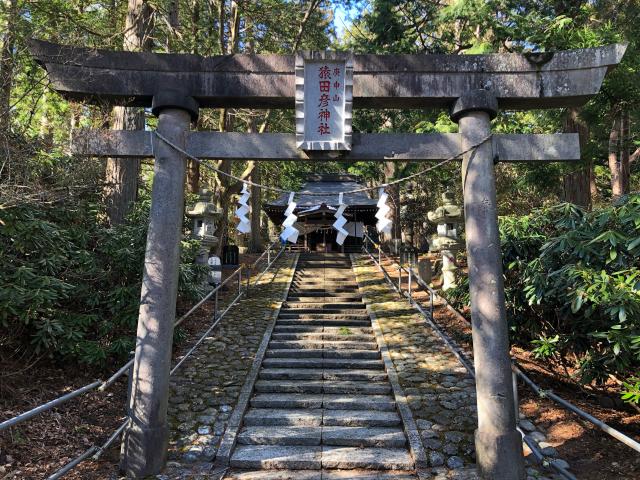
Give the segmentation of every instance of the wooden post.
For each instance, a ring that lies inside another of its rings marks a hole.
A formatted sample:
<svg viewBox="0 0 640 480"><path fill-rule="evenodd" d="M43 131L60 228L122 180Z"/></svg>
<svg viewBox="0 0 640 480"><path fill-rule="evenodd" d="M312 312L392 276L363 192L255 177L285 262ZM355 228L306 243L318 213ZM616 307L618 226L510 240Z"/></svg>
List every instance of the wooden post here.
<svg viewBox="0 0 640 480"><path fill-rule="evenodd" d="M509 348L508 327L506 317L502 263L498 228L493 146L490 139L463 156L462 174L467 250L468 259L474 359L476 378L478 425L475 435L476 458L480 474L484 479L499 480L518 480L524 478L524 468L521 436L516 429ZM453 120L459 122L463 151L483 141L490 133L490 121L497 113L498 106L496 98L487 90L475 90L459 98L454 105L451 116Z"/></svg>
<svg viewBox="0 0 640 480"><path fill-rule="evenodd" d="M152 199L145 257L132 384L129 402L129 423L123 435L121 467L129 478L142 478L160 473L166 461L169 432L167 421L168 393L172 342L178 284L179 258L179 249L183 219L186 160L183 155L162 141L156 141ZM194 100L174 91L164 91L153 99L153 111L158 117L158 132L179 146L184 147L191 120L197 116L198 108Z"/></svg>

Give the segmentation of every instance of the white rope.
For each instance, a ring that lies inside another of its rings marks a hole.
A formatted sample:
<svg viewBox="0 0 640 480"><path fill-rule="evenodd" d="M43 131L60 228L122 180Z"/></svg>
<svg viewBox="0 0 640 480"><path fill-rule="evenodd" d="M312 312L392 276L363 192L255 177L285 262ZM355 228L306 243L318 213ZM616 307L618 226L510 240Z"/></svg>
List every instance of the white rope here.
<svg viewBox="0 0 640 480"><path fill-rule="evenodd" d="M420 171L402 178L370 187L366 187L344 191L339 193L346 194L350 194L371 191L402 183L425 174L461 157L462 156L474 150L485 143L493 137L491 133L479 142L458 154L437 163ZM281 188L257 183L242 178L214 167L210 165L204 160L194 156L162 135L156 129L153 133L162 141L191 160L196 162L210 170L227 177L248 185L280 193L289 193L289 191ZM326 196L326 193L304 192L304 196Z"/></svg>

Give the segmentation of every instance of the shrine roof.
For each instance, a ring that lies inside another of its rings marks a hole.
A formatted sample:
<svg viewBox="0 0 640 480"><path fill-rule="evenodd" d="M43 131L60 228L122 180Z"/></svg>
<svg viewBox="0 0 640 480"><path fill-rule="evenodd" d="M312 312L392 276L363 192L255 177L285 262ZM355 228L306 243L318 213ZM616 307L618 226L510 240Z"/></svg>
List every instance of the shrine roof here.
<svg viewBox="0 0 640 480"><path fill-rule="evenodd" d="M306 209L323 204L323 203L330 207L337 207L339 200L339 193L342 192L363 188L363 186L355 176L338 174L322 174L309 176L306 182L300 190L296 192L294 199L297 205L297 209ZM366 192L358 192L344 195L343 202L350 207L375 207L377 203L377 199L369 198ZM274 201L267 204L265 208L284 208L288 205L289 193L281 195Z"/></svg>

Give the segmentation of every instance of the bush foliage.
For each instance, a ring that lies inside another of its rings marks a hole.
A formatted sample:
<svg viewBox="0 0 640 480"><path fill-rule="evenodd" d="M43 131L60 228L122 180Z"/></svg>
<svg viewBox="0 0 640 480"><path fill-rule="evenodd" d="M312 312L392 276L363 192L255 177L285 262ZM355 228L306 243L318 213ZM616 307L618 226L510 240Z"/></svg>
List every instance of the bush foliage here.
<svg viewBox="0 0 640 480"><path fill-rule="evenodd" d="M532 350L538 358L555 361L564 366L576 369L575 379L584 384L606 382L610 375L626 379L626 400L638 399L638 385L633 377L640 371L640 195L630 195L611 206L587 212L571 204L561 204L536 210L527 215L500 218L500 229L503 254L507 308L512 341ZM468 304L468 284L464 283L449 295L457 304Z"/></svg>
<svg viewBox="0 0 640 480"><path fill-rule="evenodd" d="M100 366L127 355L134 347L148 220L149 202L139 201L126 224L111 228L100 224L98 208L89 203L61 206L24 205L3 211L2 220L4 224L0 231L0 255L3 260L0 270L0 324L5 332L1 343L17 350L32 350L35 354ZM198 245L197 241L183 241L181 251L180 288L182 295L195 298L200 294L201 268L193 264Z"/></svg>

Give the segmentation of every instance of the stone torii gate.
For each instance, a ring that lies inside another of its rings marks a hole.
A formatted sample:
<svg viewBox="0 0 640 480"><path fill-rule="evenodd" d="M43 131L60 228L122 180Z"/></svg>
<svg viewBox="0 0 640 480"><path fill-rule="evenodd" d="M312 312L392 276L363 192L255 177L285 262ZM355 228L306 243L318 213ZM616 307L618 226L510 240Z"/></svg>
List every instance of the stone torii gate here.
<svg viewBox="0 0 640 480"><path fill-rule="evenodd" d="M494 163L498 161L568 161L580 159L577 134L537 135L492 135L491 140L481 143L491 132L490 123L500 109L530 109L580 106L598 92L607 71L619 63L627 46L619 45L554 53L470 55L355 55L353 61L353 105L357 108L451 108L451 118L459 124L459 134L353 134L350 152L315 152L311 155L296 147L296 134L257 134L189 132L190 123L197 118L199 108L295 108L295 56L259 55L228 55L203 58L195 55L117 52L85 49L32 41L31 52L49 74L53 88L69 99L151 108L158 119L158 133L200 159L317 160L327 159L420 161L443 160L463 153L462 172L467 249L469 268L478 415L475 443L478 466L483 479L524 479L521 438L516 429L497 216ZM185 156L145 131L90 131L77 134L73 150L80 155L119 157L155 157L154 177L130 404L130 421L124 435L122 466L128 475L138 478L158 473L165 465L168 437L166 417L171 347L177 290L180 229L183 212Z"/></svg>

